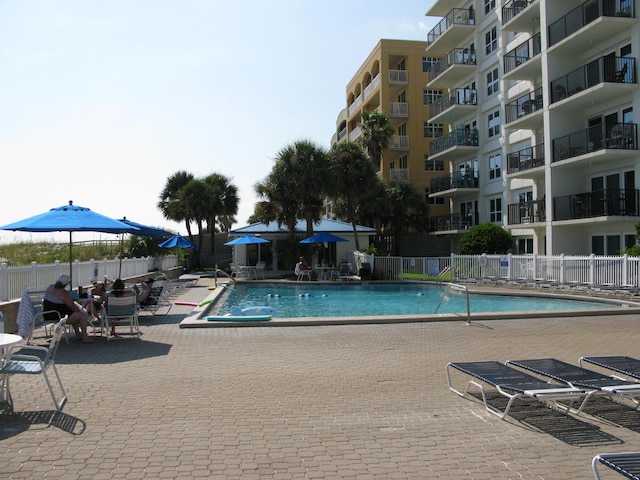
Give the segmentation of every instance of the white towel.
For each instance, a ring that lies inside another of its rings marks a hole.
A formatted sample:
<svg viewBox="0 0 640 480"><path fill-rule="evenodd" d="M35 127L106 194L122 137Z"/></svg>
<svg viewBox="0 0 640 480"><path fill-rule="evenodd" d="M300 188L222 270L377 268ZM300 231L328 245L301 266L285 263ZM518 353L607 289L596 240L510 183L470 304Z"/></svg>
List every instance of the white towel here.
<svg viewBox="0 0 640 480"><path fill-rule="evenodd" d="M36 312L29 295L26 290L22 295L16 320L18 327L18 334L27 339L31 334L34 326L34 319Z"/></svg>

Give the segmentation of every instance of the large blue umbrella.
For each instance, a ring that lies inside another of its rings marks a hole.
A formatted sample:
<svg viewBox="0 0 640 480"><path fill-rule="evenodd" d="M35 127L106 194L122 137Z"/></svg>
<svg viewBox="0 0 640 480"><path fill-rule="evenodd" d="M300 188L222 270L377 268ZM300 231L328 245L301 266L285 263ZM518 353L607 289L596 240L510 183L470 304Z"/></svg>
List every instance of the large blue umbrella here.
<svg viewBox="0 0 640 480"><path fill-rule="evenodd" d="M110 218L92 211L88 208L74 205L70 200L68 205L54 208L44 213L0 227L0 230L7 230L29 232L46 232L65 231L69 232L69 274L72 278L72 264L73 260L72 249L72 232L97 232L118 234L123 233L136 233L138 228Z"/></svg>
<svg viewBox="0 0 640 480"><path fill-rule="evenodd" d="M174 235L174 236L157 245L162 248L188 248L195 249L197 246L184 237L179 235Z"/></svg>
<svg viewBox="0 0 640 480"><path fill-rule="evenodd" d="M316 243L326 243L343 242L347 242L348 240L338 236L332 234L328 232L321 232L305 239L301 240L299 243L309 244Z"/></svg>
<svg viewBox="0 0 640 480"><path fill-rule="evenodd" d="M128 218L124 217L118 221L134 227L138 229L137 231L133 233L134 235L152 237L157 237L161 238L173 236L173 233L166 231L162 229L137 223L127 219Z"/></svg>

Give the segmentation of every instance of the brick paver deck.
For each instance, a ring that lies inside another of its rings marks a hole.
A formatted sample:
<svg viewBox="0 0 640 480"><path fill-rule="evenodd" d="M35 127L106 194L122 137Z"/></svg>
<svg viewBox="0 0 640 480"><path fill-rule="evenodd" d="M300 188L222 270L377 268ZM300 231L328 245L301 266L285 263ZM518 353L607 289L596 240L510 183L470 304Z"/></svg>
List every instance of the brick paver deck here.
<svg viewBox="0 0 640 480"><path fill-rule="evenodd" d="M445 364L454 361L552 356L575 363L581 355L622 354L639 357L640 331L636 316L588 317L480 321L469 327L460 322L320 326L205 329L179 329L178 324L192 308L174 305L168 316L141 317L142 341L128 339L92 344L62 343L56 360L70 399L61 414L56 414L42 378L12 378L11 383L16 413L0 415L0 478L119 479L160 478L267 479L426 479L437 478L500 479L563 479L592 478L590 462L595 453L640 450L640 413L598 398L581 419L559 414L534 401L516 404L506 422L488 414L477 397L460 398L446 388ZM180 291L178 300L199 302L210 293L206 279Z"/></svg>

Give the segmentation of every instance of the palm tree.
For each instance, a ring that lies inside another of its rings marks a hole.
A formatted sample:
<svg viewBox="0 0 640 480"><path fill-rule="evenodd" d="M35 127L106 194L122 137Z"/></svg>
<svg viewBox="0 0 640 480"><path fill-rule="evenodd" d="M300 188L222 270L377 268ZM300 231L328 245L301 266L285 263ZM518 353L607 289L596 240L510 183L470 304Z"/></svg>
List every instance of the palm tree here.
<svg viewBox="0 0 640 480"><path fill-rule="evenodd" d="M234 221L234 217L237 213L239 200L236 186L230 183L230 179L222 174L213 173L203 179L204 183L207 188L207 194L208 212L207 221L208 229L211 235L211 253L214 253L215 238L214 238L216 226L219 226L221 231L228 231L231 225Z"/></svg>
<svg viewBox="0 0 640 480"><path fill-rule="evenodd" d="M429 207L423 195L420 195L410 183L404 182L386 182L387 197L391 215L388 222L391 228L391 233L399 233L411 231L423 232L427 230L429 219Z"/></svg>
<svg viewBox="0 0 640 480"><path fill-rule="evenodd" d="M391 138L394 132L394 128L390 123L389 117L384 113L378 110L371 111L373 112L362 111L362 120L359 125L362 131L361 143L367 152L377 170L380 168L382 158L384 150L388 148Z"/></svg>
<svg viewBox="0 0 640 480"><path fill-rule="evenodd" d="M193 175L185 171L178 171L168 178L166 183L160 195L159 201L157 205L166 219L178 222L184 221L189 236L191 236L191 227L190 223L192 218L188 208L183 199L182 190L188 183L194 179Z"/></svg>
<svg viewBox="0 0 640 480"><path fill-rule="evenodd" d="M358 208L374 189L378 179L371 162L364 151L358 144L351 142L342 142L334 145L329 154L329 168L332 176L332 180L329 185L329 194L335 199L339 199L343 206L344 218L352 224L356 250L360 249L359 241L357 233L357 212Z"/></svg>

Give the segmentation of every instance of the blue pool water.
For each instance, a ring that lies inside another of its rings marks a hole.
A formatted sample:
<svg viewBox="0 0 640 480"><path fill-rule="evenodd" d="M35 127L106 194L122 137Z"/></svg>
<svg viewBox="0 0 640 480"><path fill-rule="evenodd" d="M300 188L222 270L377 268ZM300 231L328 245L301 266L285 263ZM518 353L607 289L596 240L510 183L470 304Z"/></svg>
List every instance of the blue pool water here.
<svg viewBox="0 0 640 480"><path fill-rule="evenodd" d="M218 311L218 315L229 314L232 306L243 308L266 306L272 307L280 313L279 317L289 318L304 317L324 317L405 315L444 314L450 313L467 314L466 295L453 293L442 286L419 284L351 284L343 282L334 285L301 283L287 285L277 284L237 284L234 290L229 290L225 300ZM470 309L472 313L483 312L539 311L593 309L611 307L610 303L523 296L470 294Z"/></svg>

